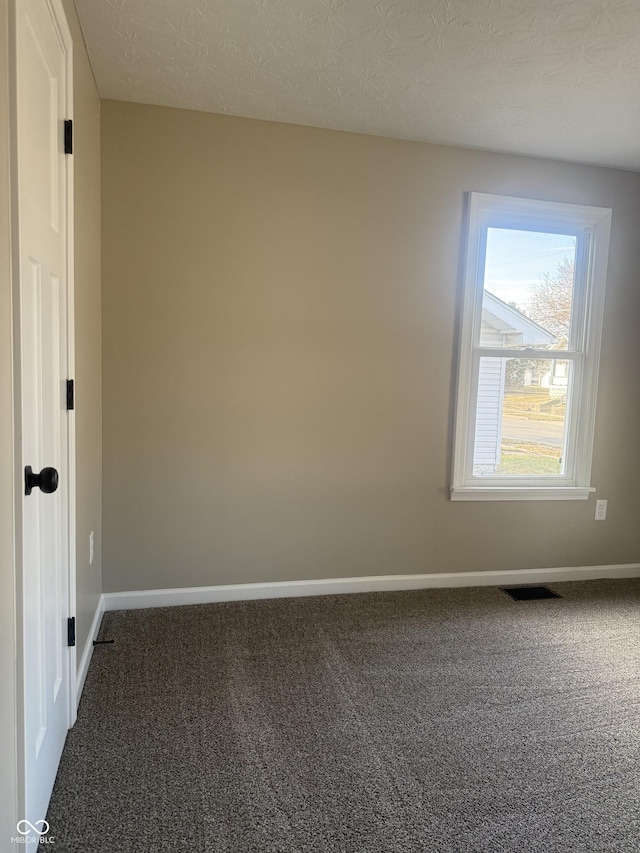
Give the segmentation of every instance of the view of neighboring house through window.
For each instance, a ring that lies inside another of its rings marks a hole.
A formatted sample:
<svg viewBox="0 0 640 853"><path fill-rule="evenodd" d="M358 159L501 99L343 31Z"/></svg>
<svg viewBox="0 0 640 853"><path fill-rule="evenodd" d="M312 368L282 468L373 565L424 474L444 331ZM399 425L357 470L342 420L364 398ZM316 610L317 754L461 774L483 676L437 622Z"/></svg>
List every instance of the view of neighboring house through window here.
<svg viewBox="0 0 640 853"><path fill-rule="evenodd" d="M494 498L586 497L590 490L590 472L610 211L605 209L475 194L471 198L461 342L452 499Z"/></svg>
<svg viewBox="0 0 640 853"><path fill-rule="evenodd" d="M474 473L479 474L560 475L564 470L568 384L567 362L557 357L568 345L575 272L576 236L502 228L487 228L480 343L484 347L535 348L553 352L553 358L480 358L480 367L474 453Z"/></svg>

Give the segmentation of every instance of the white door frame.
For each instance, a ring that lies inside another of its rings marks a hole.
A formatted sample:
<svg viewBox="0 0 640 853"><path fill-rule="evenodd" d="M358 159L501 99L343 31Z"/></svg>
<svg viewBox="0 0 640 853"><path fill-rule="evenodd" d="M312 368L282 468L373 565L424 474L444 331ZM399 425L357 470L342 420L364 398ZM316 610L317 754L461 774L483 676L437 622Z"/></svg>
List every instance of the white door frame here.
<svg viewBox="0 0 640 853"><path fill-rule="evenodd" d="M25 737L25 688L29 675L25 670L24 649L24 595L23 517L24 481L22 450L22 419L21 296L19 227L20 202L18 180L17 129L16 4L22 0L9 0L9 45L11 216L13 363L14 386L13 391L14 455L15 581L17 718L18 752L18 813L23 815L26 799L26 784L24 761ZM74 270L74 202L73 155L67 155L65 177L67 232L66 264L67 268L67 362L69 379L75 378ZM75 459L76 455L75 414L72 410L68 415L67 471L59 473L68 479L68 616L76 616L76 482ZM41 0L49 9L65 51L66 81L66 118L73 119L73 43L61 0ZM77 677L76 646L68 647L69 661L69 729L75 723L77 712Z"/></svg>

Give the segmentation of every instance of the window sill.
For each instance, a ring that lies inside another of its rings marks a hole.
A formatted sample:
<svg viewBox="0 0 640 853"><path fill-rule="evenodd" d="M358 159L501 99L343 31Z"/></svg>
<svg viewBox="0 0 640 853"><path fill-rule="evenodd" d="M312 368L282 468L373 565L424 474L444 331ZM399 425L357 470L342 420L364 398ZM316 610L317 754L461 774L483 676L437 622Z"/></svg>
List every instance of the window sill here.
<svg viewBox="0 0 640 853"><path fill-rule="evenodd" d="M451 489L451 501L499 501L522 500L586 500L591 493L595 492L595 488L591 487L560 486L556 487L549 487L487 486L471 486L455 487Z"/></svg>

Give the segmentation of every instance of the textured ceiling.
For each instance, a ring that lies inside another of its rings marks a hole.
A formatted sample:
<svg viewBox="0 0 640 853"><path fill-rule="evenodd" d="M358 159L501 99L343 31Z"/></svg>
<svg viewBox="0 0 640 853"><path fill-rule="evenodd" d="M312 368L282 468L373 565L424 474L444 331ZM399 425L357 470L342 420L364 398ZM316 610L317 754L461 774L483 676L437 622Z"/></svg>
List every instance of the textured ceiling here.
<svg viewBox="0 0 640 853"><path fill-rule="evenodd" d="M310 0L76 0L101 97L185 108L388 136L552 157L640 170L640 0Z"/></svg>

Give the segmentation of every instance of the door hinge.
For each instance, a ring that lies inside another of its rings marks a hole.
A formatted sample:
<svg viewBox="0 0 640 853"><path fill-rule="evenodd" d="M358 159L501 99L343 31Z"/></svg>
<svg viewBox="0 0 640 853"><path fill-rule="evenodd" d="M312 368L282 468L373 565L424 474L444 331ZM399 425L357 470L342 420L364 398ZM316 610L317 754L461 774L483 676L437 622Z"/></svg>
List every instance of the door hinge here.
<svg viewBox="0 0 640 853"><path fill-rule="evenodd" d="M68 646L72 647L76 645L76 640L75 617L68 618L67 632Z"/></svg>
<svg viewBox="0 0 640 853"><path fill-rule="evenodd" d="M74 380L70 379L66 381L66 410L74 410L75 406L75 401Z"/></svg>
<svg viewBox="0 0 640 853"><path fill-rule="evenodd" d="M64 120L64 154L73 154L73 120Z"/></svg>

